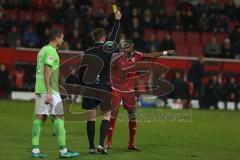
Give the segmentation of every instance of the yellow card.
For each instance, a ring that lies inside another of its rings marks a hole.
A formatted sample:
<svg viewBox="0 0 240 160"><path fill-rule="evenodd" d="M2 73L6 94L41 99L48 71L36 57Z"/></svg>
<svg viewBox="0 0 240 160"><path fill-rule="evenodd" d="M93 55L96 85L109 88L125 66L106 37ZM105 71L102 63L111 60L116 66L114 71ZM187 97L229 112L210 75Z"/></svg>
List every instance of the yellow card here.
<svg viewBox="0 0 240 160"><path fill-rule="evenodd" d="M117 6L116 5L112 5L113 9L113 12L116 13L117 11Z"/></svg>

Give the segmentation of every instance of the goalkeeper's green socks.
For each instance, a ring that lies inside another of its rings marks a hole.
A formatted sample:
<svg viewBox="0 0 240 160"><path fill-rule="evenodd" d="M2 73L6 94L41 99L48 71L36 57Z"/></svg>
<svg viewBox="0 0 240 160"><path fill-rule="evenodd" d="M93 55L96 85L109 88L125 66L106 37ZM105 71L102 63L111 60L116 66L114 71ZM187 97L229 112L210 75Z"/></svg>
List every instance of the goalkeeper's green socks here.
<svg viewBox="0 0 240 160"><path fill-rule="evenodd" d="M56 133L58 143L60 151L63 150L65 150L66 146L65 142L66 140L65 130L64 125L64 120L63 120L59 118L58 118L54 120L54 129Z"/></svg>
<svg viewBox="0 0 240 160"><path fill-rule="evenodd" d="M42 120L38 119L36 119L33 121L32 134L32 143L33 149L39 149L39 142L41 130Z"/></svg>

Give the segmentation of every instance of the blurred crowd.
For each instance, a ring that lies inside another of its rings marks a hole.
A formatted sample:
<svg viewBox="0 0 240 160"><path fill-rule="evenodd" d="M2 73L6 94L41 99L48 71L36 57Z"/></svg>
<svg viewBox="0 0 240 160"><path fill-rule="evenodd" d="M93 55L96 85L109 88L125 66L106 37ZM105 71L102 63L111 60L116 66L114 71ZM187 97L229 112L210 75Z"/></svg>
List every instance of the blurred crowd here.
<svg viewBox="0 0 240 160"><path fill-rule="evenodd" d="M221 0L150 0L145 1L141 0L127 0L118 2L124 16L119 36L119 40L130 39L135 43L135 48L141 51L148 52L175 49L178 50L178 45L171 33L174 31L179 31L185 33L189 32L208 33L213 33L213 35L204 46L204 53L206 57L223 58L240 58L240 0L228 0L223 5ZM93 43L90 36L90 31L96 27L102 27L110 32L113 18L112 11L109 13L101 7L98 8L98 3L102 6L106 4L112 4L113 0L10 0L2 0L0 3L0 47L24 47L39 48L47 43L50 29L53 27L58 27L64 30L65 36L65 40L62 50L76 50L80 51L85 50ZM204 71L203 60L201 59L195 62L187 72L175 71L173 75L169 80L174 84L175 90L166 98L180 99L188 108L190 99L198 99L201 108L215 107L219 101L231 101L237 103L240 97L238 79L234 74L223 78L219 73L209 75ZM11 74L3 64L0 69L0 97L10 97L11 90L25 90L32 91L34 88L34 67L21 65L17 65ZM167 31L167 34L160 40L155 33L150 34L146 40L144 33L149 29ZM19 13L25 11L33 13L42 12L36 17L27 14L19 20ZM226 33L227 37L220 43L217 39L217 35L221 33ZM12 10L17 12L18 15L14 14L7 14ZM72 81L74 74L68 81Z"/></svg>
<svg viewBox="0 0 240 160"><path fill-rule="evenodd" d="M210 3L206 3L206 0L152 0L145 1L141 0L127 0L118 2L124 16L119 39L130 39L134 41L136 49L147 52L172 49L176 49L176 43L169 33L161 41L157 39L155 34L150 35L149 39L144 39L144 33L146 29L151 29L188 32L188 31L201 32L211 32L216 34L221 33L229 34L223 42L218 42L214 36L212 38L206 46L204 52L207 57L232 58L240 58L240 26L238 25L240 20L240 0L229 0L224 5L217 0L210 0ZM51 27L56 26L65 30L65 41L63 45L63 50L85 50L92 42L90 35L91 30L97 27L102 27L110 31L113 19L111 14L107 14L103 8L96 9L96 3L109 4L112 0L48 0L2 0L0 10L0 46L5 47L29 47L38 48L46 44ZM46 12L46 16L35 17L26 15L21 21L14 15L6 15L4 11L14 9L21 11L42 11ZM231 24L235 24L232 29Z"/></svg>
<svg viewBox="0 0 240 160"><path fill-rule="evenodd" d="M218 109L220 100L224 103L225 110L227 107L227 103L231 101L234 105L234 107L237 111L237 106L239 102L240 96L240 85L239 76L231 74L224 75L220 73L207 73L204 68L204 59L199 57L199 60L194 62L190 68L186 73L179 71L175 71L173 77L171 81L174 86L174 90L168 97L175 99L175 101L179 100L182 105L187 108L192 107L190 103L191 99L195 99L199 100L198 104L201 109L208 109L211 107Z"/></svg>
<svg viewBox="0 0 240 160"><path fill-rule="evenodd" d="M0 98L11 98L11 94L12 90L21 91L34 91L35 79L35 66L29 65L25 65L19 64L14 67L16 68L10 71L9 70L4 64L0 64Z"/></svg>
<svg viewBox="0 0 240 160"><path fill-rule="evenodd" d="M204 59L200 58L199 60L193 62L192 65L187 72L179 71L181 70L170 71L171 76L168 76L167 79L174 85L174 89L171 93L164 97L158 97L164 100L166 105L166 99L171 98L176 102L181 103L182 106L186 108L191 108L191 100L194 99L198 100L199 106L202 109L208 109L211 107L218 109L218 104L221 100L224 104L226 110L227 106L227 103L230 102L234 103L234 108L236 109L239 102L240 96L240 76L232 74L224 75L217 73L207 73L204 68ZM26 65L17 65L12 73L9 72L5 65L1 64L0 67L0 98L10 98L12 90L19 91L34 91L35 75L34 66ZM77 72L71 66L68 70L70 74L66 79L66 83L73 84L79 84ZM137 81L140 90L144 90L144 86L150 85L147 79L144 83L141 79L141 83ZM73 98L77 98L74 95Z"/></svg>

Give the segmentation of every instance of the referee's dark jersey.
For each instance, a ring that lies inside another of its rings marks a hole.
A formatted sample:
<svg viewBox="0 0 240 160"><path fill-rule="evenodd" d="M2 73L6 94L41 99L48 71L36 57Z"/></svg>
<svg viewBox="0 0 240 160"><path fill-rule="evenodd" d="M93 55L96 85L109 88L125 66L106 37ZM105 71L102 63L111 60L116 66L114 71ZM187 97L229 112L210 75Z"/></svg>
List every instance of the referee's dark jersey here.
<svg viewBox="0 0 240 160"><path fill-rule="evenodd" d="M82 85L93 88L100 89L106 91L111 91L110 78L110 71L111 63L112 53L108 51L107 53L105 49L103 49L105 44L101 43L95 43L93 46L84 53L83 58L88 55L92 56L96 56L97 58L101 59L104 64L99 74L94 82L90 83L87 84L83 82L83 76L85 72L86 68L82 67L79 71L79 76L80 80L82 83ZM85 109L89 110L94 108L98 106L101 102L101 101L91 98L87 97L83 97L82 107ZM116 41L117 34L120 26L120 22L119 20L115 20L113 28L109 38L108 41ZM95 65L93 64L88 64L91 65Z"/></svg>

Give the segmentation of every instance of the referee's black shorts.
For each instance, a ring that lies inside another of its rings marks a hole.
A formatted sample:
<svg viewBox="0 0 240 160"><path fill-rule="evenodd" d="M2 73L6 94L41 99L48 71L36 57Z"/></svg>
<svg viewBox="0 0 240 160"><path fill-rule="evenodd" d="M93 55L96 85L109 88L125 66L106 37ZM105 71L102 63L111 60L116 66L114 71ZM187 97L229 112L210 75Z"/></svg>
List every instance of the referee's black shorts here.
<svg viewBox="0 0 240 160"><path fill-rule="evenodd" d="M103 109L104 106L101 106L101 103L103 103L99 100L92 98L88 97L84 97L83 95L82 104L82 108L88 110L97 109L98 105L102 111ZM99 89L103 91L111 92L111 85L109 84L90 84L92 85L87 85L87 87L89 87ZM110 96L110 97L107 98L110 100L111 100L111 96L112 95L107 94L103 96L109 96Z"/></svg>

